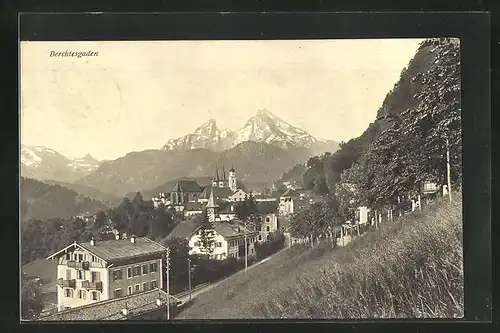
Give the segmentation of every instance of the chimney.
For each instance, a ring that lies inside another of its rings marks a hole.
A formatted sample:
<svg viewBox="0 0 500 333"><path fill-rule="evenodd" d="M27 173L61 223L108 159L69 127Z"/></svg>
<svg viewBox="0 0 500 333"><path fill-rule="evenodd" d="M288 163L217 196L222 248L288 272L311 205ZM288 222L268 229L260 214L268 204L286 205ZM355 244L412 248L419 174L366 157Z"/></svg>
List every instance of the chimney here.
<svg viewBox="0 0 500 333"><path fill-rule="evenodd" d="M120 237L118 233L116 234L115 235L115 239L118 240L120 239Z"/></svg>
<svg viewBox="0 0 500 333"><path fill-rule="evenodd" d="M95 241L93 236L90 241L90 245L93 246L95 245Z"/></svg>
<svg viewBox="0 0 500 333"><path fill-rule="evenodd" d="M132 235L130 239L131 243L135 243L135 235Z"/></svg>

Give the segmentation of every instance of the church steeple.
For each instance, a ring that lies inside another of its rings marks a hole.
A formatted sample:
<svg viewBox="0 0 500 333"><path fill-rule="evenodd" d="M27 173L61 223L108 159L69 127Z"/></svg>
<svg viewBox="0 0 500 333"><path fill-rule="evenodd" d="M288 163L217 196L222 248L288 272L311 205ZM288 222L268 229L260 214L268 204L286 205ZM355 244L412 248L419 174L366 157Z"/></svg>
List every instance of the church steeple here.
<svg viewBox="0 0 500 333"><path fill-rule="evenodd" d="M226 177L225 166L223 163L223 180L226 181Z"/></svg>
<svg viewBox="0 0 500 333"><path fill-rule="evenodd" d="M206 208L209 221L213 222L217 219L219 206L216 201L214 197L214 191L212 187L210 195Z"/></svg>

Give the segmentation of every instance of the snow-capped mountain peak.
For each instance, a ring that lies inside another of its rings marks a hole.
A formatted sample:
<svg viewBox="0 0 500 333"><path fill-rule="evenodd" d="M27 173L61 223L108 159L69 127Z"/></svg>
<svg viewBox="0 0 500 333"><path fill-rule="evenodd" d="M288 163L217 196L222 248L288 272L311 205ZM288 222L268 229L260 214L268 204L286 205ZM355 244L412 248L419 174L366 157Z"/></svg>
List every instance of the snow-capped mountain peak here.
<svg viewBox="0 0 500 333"><path fill-rule="evenodd" d="M63 181L73 181L97 169L100 164L100 162L88 154L81 158L71 159L66 157L54 150L45 147L21 145L20 153L21 173L24 176L41 180L50 179L59 179Z"/></svg>
<svg viewBox="0 0 500 333"><path fill-rule="evenodd" d="M163 148L164 150L205 148L218 151L230 149L242 142L247 141L252 141L272 144L283 148L300 147L310 148L314 144L323 142L323 140L318 140L305 131L293 126L276 116L266 109L262 109L257 111L255 115L248 120L242 128L235 131L228 129L221 130L217 128L216 120L211 117L206 123L199 127L192 133L182 137L168 141Z"/></svg>

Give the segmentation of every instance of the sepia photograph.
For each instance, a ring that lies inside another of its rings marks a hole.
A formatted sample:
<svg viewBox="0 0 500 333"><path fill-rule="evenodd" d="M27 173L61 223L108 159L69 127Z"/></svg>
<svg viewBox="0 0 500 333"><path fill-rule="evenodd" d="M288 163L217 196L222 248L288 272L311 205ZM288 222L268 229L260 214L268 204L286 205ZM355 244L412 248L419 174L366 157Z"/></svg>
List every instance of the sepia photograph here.
<svg viewBox="0 0 500 333"><path fill-rule="evenodd" d="M462 130L460 42L458 38L419 38L236 40L77 41L20 41L20 143L19 152L20 304L22 321L166 321L210 319L314 319L344 320L464 318L464 293L462 183Z"/></svg>

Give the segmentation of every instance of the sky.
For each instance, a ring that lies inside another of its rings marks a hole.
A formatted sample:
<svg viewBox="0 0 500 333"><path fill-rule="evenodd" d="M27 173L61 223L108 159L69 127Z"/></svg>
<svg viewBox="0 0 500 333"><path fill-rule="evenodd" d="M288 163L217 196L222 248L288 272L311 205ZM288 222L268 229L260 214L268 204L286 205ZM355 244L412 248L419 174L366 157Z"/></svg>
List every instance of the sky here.
<svg viewBox="0 0 500 333"><path fill-rule="evenodd" d="M219 128L239 129L260 109L266 109L278 117L318 138L347 141L360 135L374 119L385 97L397 81L401 72L415 54L421 39L374 39L368 40L200 41L21 42L21 144L43 146L57 151L70 158L80 157L88 153L100 160L118 158L132 151L159 149L170 139L188 134L211 118L216 119ZM50 57L51 51L61 52L66 51L98 52L96 57Z"/></svg>

